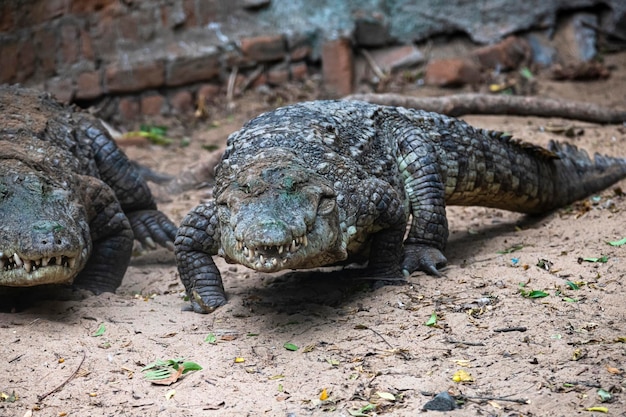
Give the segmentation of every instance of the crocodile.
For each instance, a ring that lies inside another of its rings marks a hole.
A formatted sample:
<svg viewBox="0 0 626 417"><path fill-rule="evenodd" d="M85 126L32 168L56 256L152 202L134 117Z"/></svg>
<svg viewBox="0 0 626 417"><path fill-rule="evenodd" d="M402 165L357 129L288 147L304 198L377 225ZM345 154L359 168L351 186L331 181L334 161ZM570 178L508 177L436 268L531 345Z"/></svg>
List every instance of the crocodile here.
<svg viewBox="0 0 626 417"><path fill-rule="evenodd" d="M130 261L135 239L148 248L156 248L157 244L172 249L177 227L157 207L149 188L136 165L132 164L95 117L75 107L61 104L45 93L15 85L0 87L0 287L34 287L52 284L70 284L96 293L115 292L121 282Z"/></svg>
<svg viewBox="0 0 626 417"><path fill-rule="evenodd" d="M464 121L432 112L346 100L328 101L320 100L283 107L260 115L229 136L223 157L216 169L213 199L192 209L181 222L175 241L175 255L179 273L195 312L207 313L227 302L220 273L211 256L219 255L227 261L265 272L357 263L366 264L364 274L384 280L402 279L417 270L437 276L447 260L444 254L448 236L445 205L477 205L539 215L606 188L626 176L626 159L596 155L592 158L584 151L570 144L552 141L545 148L528 143L501 132L472 127Z"/></svg>

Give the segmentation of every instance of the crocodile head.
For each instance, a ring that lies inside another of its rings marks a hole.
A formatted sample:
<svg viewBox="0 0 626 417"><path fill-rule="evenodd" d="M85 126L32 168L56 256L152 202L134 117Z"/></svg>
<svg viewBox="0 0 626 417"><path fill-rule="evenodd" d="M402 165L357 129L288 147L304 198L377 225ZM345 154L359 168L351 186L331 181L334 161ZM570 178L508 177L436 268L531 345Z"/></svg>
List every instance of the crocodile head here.
<svg viewBox="0 0 626 417"><path fill-rule="evenodd" d="M242 168L231 166L222 170L223 178L228 178L227 185L216 192L216 200L221 236L220 254L229 262L235 262L262 272L271 272L287 269L311 268L330 264L346 259L347 253L342 240L336 194L329 181L292 158L274 155L260 155ZM224 174L227 170L231 175Z"/></svg>
<svg viewBox="0 0 626 417"><path fill-rule="evenodd" d="M85 212L81 205L76 203L68 187L61 183L56 183L43 173L26 169L25 164L13 164L3 159L0 171L0 285L5 286L24 287L45 284L70 283L87 262L91 249L88 225Z"/></svg>

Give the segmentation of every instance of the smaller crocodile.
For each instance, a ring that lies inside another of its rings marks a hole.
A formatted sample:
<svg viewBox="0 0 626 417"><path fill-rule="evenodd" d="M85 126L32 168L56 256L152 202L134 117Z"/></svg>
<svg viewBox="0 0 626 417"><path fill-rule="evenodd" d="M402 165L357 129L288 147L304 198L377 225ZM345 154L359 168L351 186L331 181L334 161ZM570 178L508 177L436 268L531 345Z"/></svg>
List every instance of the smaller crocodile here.
<svg viewBox="0 0 626 417"><path fill-rule="evenodd" d="M366 274L384 279L400 279L418 270L437 276L447 261L443 253L448 239L446 205L479 205L532 214L540 214L568 204L605 188L626 176L626 159L596 155L592 160L586 152L566 143L552 142L545 148L526 143L500 132L475 128L460 120L435 113L352 101L314 101L284 107L258 116L228 138L226 150L216 170L214 200L197 206L184 219L177 233L175 248L178 269L195 312L209 312L227 302L220 273L212 259L215 254L258 271L269 272L353 263L367 263Z"/></svg>
<svg viewBox="0 0 626 417"><path fill-rule="evenodd" d="M47 94L17 86L1 86L0 91L0 220L0 287L30 287L48 284L73 284L97 293L115 291L120 284L130 261L134 238L152 249L158 244L173 250L176 227L156 206L150 191L139 171L116 145L97 119L73 107L61 105Z"/></svg>

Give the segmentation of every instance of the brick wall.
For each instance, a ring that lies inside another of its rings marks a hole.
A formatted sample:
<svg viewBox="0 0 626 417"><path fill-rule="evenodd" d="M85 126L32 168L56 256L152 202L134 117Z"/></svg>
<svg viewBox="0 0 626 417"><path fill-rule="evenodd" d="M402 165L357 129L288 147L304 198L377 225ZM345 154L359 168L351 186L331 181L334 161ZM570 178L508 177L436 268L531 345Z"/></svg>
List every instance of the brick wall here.
<svg viewBox="0 0 626 417"><path fill-rule="evenodd" d="M239 38L224 36L221 23L236 15L243 22L254 18L255 9L246 8L247 1L203 0L2 0L0 7L0 83L20 83L50 91L63 101L95 102L105 96L114 97L122 117L131 118L141 113L148 114L189 111L199 90L216 93L220 90L209 86L223 86L235 67L244 79L246 73L256 69L259 77L269 84L306 77L311 48L307 38L299 35L265 34L243 29Z"/></svg>

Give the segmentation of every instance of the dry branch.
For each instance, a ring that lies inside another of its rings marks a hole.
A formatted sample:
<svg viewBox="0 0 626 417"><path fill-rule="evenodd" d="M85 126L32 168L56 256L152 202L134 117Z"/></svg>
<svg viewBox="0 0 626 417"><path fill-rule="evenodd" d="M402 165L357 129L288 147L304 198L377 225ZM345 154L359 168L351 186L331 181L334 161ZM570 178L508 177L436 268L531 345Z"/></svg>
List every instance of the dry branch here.
<svg viewBox="0 0 626 417"><path fill-rule="evenodd" d="M508 115L523 116L556 117L598 123L619 123L626 122L626 110L619 110L602 107L594 104L557 99L535 97L475 94L469 93L438 97L412 97L395 94L353 94L344 98L350 100L360 100L377 104L419 109L454 116L470 114Z"/></svg>

